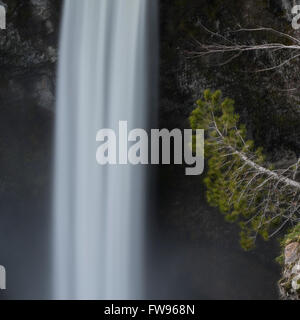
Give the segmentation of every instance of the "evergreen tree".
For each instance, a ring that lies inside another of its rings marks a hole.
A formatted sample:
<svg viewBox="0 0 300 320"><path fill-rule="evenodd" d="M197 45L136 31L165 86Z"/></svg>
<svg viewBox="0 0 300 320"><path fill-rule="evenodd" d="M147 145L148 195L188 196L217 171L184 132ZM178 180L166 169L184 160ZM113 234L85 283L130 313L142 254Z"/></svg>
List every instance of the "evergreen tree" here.
<svg viewBox="0 0 300 320"><path fill-rule="evenodd" d="M220 91L213 92L206 90L203 98L197 101L198 107L191 113L190 122L192 129L206 129L205 150L205 156L208 161L208 170L205 180L208 202L213 206L218 207L225 216L227 220L233 222L237 221L241 227L241 246L247 250L252 248L258 235L262 236L266 240L283 230L290 223L295 226L300 220L300 191L299 174L300 158L295 164L284 169L277 169L266 161L262 148L255 148L253 141L247 139L246 127L239 120L239 115L234 112L234 101L228 98L223 99Z"/></svg>

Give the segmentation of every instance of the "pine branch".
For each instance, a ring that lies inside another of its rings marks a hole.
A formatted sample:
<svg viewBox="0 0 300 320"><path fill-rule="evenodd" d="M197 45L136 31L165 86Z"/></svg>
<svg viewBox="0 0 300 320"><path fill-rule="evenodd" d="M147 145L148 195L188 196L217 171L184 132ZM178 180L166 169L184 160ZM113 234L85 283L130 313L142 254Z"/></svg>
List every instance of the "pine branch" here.
<svg viewBox="0 0 300 320"><path fill-rule="evenodd" d="M251 167L259 173L264 174L270 177L271 178L283 183L287 185L295 188L299 190L300 190L300 183L283 175L281 175L264 167L257 164L248 158L247 155L241 152L236 150L233 146L229 145L225 145L232 153L236 155L249 166ZM219 135L220 139L222 139L224 144L224 138L221 132L219 131L217 126L216 125L214 129ZM300 163L300 157L298 160L292 167L295 166L297 170L295 170L293 177L294 176L295 178L298 167Z"/></svg>

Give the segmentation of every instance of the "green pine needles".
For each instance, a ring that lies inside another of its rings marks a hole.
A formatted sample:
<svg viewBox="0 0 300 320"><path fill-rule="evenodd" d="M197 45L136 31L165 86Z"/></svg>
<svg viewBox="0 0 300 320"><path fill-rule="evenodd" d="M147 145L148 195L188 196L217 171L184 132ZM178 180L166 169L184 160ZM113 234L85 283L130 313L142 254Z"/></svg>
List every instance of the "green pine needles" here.
<svg viewBox="0 0 300 320"><path fill-rule="evenodd" d="M238 222L241 227L241 246L247 250L253 247L258 235L266 240L284 230L286 226L296 225L300 220L300 192L299 173L300 159L294 164L285 169L276 168L267 162L261 148L255 148L253 141L247 139L246 127L239 122L239 115L234 112L234 101L228 98L223 99L220 91L212 92L206 89L203 99L197 101L198 106L192 113L190 117L191 129L206 129L205 150L205 157L208 161L208 170L205 180L208 201L211 205L219 208L221 212L225 214L227 220L231 222Z"/></svg>

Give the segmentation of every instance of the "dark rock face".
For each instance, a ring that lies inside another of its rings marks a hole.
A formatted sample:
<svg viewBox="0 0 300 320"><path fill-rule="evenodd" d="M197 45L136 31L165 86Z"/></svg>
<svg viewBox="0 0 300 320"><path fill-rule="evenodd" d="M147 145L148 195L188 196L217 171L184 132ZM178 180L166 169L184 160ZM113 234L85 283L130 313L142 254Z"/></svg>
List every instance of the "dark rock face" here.
<svg viewBox="0 0 300 320"><path fill-rule="evenodd" d="M0 149L2 155L0 161L0 260L7 270L8 290L0 293L0 299L49 298L49 272L50 268L49 255L49 236L51 197L52 134L53 113L55 100L55 87L58 35L61 0L9 0L4 1L7 5L7 30L0 30Z"/></svg>
<svg viewBox="0 0 300 320"><path fill-rule="evenodd" d="M0 30L0 59L1 75L0 98L5 105L28 102L42 108L53 110L55 95L55 74L57 57L58 35L58 31L61 1L57 0L53 1L47 0L12 0L7 3L7 30Z"/></svg>
<svg viewBox="0 0 300 320"><path fill-rule="evenodd" d="M279 283L280 292L282 299L287 300L300 300L300 246L299 242L292 242L285 246L284 255L284 266L282 278Z"/></svg>
<svg viewBox="0 0 300 320"><path fill-rule="evenodd" d="M4 156L0 159L0 170L2 178L2 194L13 194L18 190L21 194L25 192L33 194L45 187L50 178L51 146L52 111L55 103L55 88L59 22L62 1L57 0L53 1L43 0L11 0L4 2L7 6L6 30L0 30L0 66L1 70L0 87L0 121L1 127L0 149ZM38 170L44 168L42 172Z"/></svg>
<svg viewBox="0 0 300 320"><path fill-rule="evenodd" d="M49 168L51 159L50 148L52 122L55 99L56 68L59 26L62 1L58 0L53 1L47 0L11 0L4 2L7 6L7 23L6 30L0 30L0 66L1 70L0 87L0 114L1 132L0 147L5 155L1 160L1 168L4 191L11 192L12 188L33 190L37 189L51 177L48 169L41 174L31 176L32 169L42 166ZM19 177L17 182L13 172L20 168ZM21 166L17 162L26 159ZM19 160L16 154L16 148L19 152ZM22 179L28 182L21 184Z"/></svg>
<svg viewBox="0 0 300 320"><path fill-rule="evenodd" d="M260 73L254 72L265 67L279 64L283 61L284 53L279 55L259 52L247 53L235 59L230 64L220 65L230 57L221 55L196 58L188 52L196 50L195 40L206 43L221 42L220 38L214 38L202 28L201 24L213 31L224 35L234 42L237 41L252 44L257 43L287 41L264 32L234 34L229 31L241 28L256 28L260 26L270 27L299 37L299 32L294 32L291 25L291 16L290 11L293 1L269 0L255 1L238 1L228 0L224 1L212 0L170 1L166 0L161 2L162 13L161 24L162 31L161 52L162 61L161 86L161 120L164 126L182 127L187 125L185 121L195 106L195 102L201 95L204 89L221 89L224 95L236 100L236 108L247 127L251 138L259 145L264 147L273 156L274 160L281 159L284 153L291 150L295 155L299 154L300 147L299 142L300 131L297 124L300 111L293 111L299 102L299 97L290 94L297 91L290 89L299 87L298 67L297 62L274 71Z"/></svg>

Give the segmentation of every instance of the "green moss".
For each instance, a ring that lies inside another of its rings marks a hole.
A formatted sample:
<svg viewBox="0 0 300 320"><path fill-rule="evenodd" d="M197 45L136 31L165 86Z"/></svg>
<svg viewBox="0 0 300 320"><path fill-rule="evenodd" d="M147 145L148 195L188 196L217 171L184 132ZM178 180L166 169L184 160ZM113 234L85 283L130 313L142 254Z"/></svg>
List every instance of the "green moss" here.
<svg viewBox="0 0 300 320"><path fill-rule="evenodd" d="M281 242L281 245L284 247L289 244L293 242L300 242L300 223L294 227L288 231L288 232Z"/></svg>
<svg viewBox="0 0 300 320"><path fill-rule="evenodd" d="M280 256L275 259L278 264L282 266L284 265L284 254L281 254Z"/></svg>
<svg viewBox="0 0 300 320"><path fill-rule="evenodd" d="M296 242L300 242L300 223L294 227L290 229L284 237L280 240L280 244L282 252L280 256L276 258L276 262L280 264L282 267L284 264L284 251L286 246L291 243Z"/></svg>

